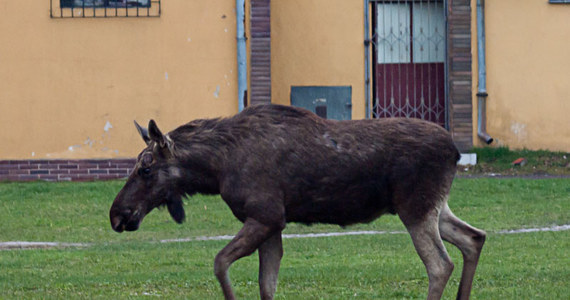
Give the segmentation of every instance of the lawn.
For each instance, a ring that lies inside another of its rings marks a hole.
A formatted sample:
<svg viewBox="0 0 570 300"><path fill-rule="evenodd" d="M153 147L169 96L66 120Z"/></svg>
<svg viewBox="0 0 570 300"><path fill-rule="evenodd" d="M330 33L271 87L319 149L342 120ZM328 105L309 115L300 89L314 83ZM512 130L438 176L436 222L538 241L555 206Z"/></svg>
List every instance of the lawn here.
<svg viewBox="0 0 570 300"><path fill-rule="evenodd" d="M76 298L141 298L152 297L194 299L220 299L222 295L213 274L213 257L228 241L198 241L179 243L159 243L163 239L234 234L241 226L221 200L214 196L197 196L185 201L187 220L183 225L174 224L166 210L151 212L137 232L118 234L111 230L108 219L108 208L124 181L80 183L0 183L0 241L46 241L91 243L90 247L72 248L0 251L0 299L43 298L61 299ZM570 224L570 179L457 179L452 189L450 206L456 215L489 233L474 286L473 299L564 299L570 297L570 263L567 252L570 247L570 231L515 234L499 234L499 230ZM378 235L290 239L284 240L284 255L276 299L424 299L428 288L425 270L407 234ZM257 299L257 256L253 255L235 263L230 272L237 296L241 299ZM396 216L384 216L373 223L343 228L323 225L307 226L289 224L285 233L295 233L364 230L404 231ZM450 245L446 245L457 267L443 297L453 299L459 280L462 254Z"/></svg>

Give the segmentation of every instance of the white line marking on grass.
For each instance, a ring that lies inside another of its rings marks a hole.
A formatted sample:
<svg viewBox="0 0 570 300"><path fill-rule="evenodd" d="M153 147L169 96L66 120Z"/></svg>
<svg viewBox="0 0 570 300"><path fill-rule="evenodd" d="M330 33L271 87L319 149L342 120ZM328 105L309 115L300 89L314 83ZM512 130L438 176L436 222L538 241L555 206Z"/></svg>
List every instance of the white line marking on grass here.
<svg viewBox="0 0 570 300"><path fill-rule="evenodd" d="M570 230L570 224L565 225L555 226L550 227L536 228L528 228L509 230L502 230L495 232L498 234L517 234L521 233L540 232L548 231L552 232Z"/></svg>
<svg viewBox="0 0 570 300"><path fill-rule="evenodd" d="M283 234L282 239L301 238L308 238L331 237L347 236L368 235L397 234L406 234L406 231L350 231L346 232L338 232L318 233L296 234ZM502 230L491 232L497 234L515 234L537 232L553 232L570 230L570 224L565 225L558 225L549 227L535 228L526 228L510 230ZM231 235L222 235L220 236L203 236L190 238L176 239L168 239L160 240L160 243L187 242L198 241L221 240L230 240L235 237Z"/></svg>
<svg viewBox="0 0 570 300"><path fill-rule="evenodd" d="M330 237L344 236L365 235L395 234L400 234L407 233L404 231L351 231L347 232L337 232L319 233L297 234L283 234L282 238L286 239L295 238L307 238ZM191 238L175 239L168 239L160 240L160 243L185 242L197 241L218 240L230 240L235 237L231 235L222 235L220 236L204 236Z"/></svg>
<svg viewBox="0 0 570 300"><path fill-rule="evenodd" d="M0 242L0 250L42 249L53 248L76 247L88 247L92 245L91 243L71 243L47 242L9 241L11 242ZM347 236L370 235L397 234L404 234L408 232L404 231L348 231L346 232L310 233L304 234L283 234L283 239L308 238L331 237ZM502 230L490 232L496 234L516 234L538 232L554 232L570 230L570 224L564 225L555 225L550 227L534 228L525 228L509 230ZM230 240L235 237L232 235L222 235L218 236L204 236L176 239L166 239L158 241L161 243L188 242L199 241L211 241Z"/></svg>
<svg viewBox="0 0 570 300"><path fill-rule="evenodd" d="M349 232L341 232L319 233L297 234L284 234L282 238L306 238L327 237L347 236L360 235L369 235L392 234L403 234L407 232L403 231L351 231Z"/></svg>
<svg viewBox="0 0 570 300"><path fill-rule="evenodd" d="M17 241L10 241L8 242L0 242L0 250L7 250L30 249L40 249L60 247L87 247L92 245L88 243L71 243L49 242L39 242Z"/></svg>
<svg viewBox="0 0 570 300"><path fill-rule="evenodd" d="M234 238L234 236L232 235L223 235L219 236L203 236L187 238L173 239L167 239L161 240L158 242L163 243L183 242L202 241L206 241L215 240L215 241L222 240L230 240Z"/></svg>

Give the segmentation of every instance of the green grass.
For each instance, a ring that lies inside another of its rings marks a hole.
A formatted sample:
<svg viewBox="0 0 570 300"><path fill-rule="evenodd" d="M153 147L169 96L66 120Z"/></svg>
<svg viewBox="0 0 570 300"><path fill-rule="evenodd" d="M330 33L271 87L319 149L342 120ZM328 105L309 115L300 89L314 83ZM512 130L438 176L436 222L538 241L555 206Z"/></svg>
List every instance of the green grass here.
<svg viewBox="0 0 570 300"><path fill-rule="evenodd" d="M216 253L226 243L210 241L168 244L132 244L100 246L85 249L6 251L0 252L0 298L133 298L151 295L167 298L194 299L220 299L221 293L213 275L212 261ZM418 299L425 298L427 282L424 268L406 235L367 236L284 240L285 256L282 262L277 299ZM565 232L545 232L516 235L490 235L482 257L473 292L473 299L566 299L570 294L567 283L570 275L567 257L569 234ZM255 255L236 262L229 271L239 299L255 299L258 293L257 278L257 262ZM459 282L460 255L457 250L448 247L457 267L446 289L445 299L453 298Z"/></svg>
<svg viewBox="0 0 570 300"><path fill-rule="evenodd" d="M152 212L137 232L118 234L111 230L108 219L108 210L123 181L81 183L0 183L0 241L34 241L89 242L94 246L82 248L0 251L0 299L137 298L157 297L187 299L220 299L222 295L213 274L213 258L227 241L202 241L163 244L155 242L162 239L194 237L205 235L233 234L241 227L219 197L199 196L186 200L187 222L179 226L172 221L165 210ZM477 275L473 293L473 299L564 299L570 297L570 264L567 253L570 248L570 232L544 232L509 235L496 234L497 230L570 224L570 179L550 179L544 180L479 178L455 180L449 204L455 214L472 224L489 232ZM414 250L408 234L357 236L305 239L288 239L284 241L285 254L276 299L423 299L427 290L427 278L424 267ZM257 256L253 255L236 262L230 270L234 288L239 299L257 299ZM324 225L306 226L289 224L286 233L362 230L404 230L396 216L384 216L375 222L345 228ZM448 249L457 266L443 298L453 298L459 281L461 262L460 252L448 244Z"/></svg>

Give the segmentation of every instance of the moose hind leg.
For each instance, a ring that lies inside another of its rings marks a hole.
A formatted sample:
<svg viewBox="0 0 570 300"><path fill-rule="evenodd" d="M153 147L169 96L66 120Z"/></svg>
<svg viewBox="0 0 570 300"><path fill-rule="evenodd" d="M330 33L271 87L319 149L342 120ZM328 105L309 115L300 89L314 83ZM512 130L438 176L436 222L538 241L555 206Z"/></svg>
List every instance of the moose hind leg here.
<svg viewBox="0 0 570 300"><path fill-rule="evenodd" d="M260 295L262 300L268 300L272 299L276 290L279 269L280 267L280 262L283 255L282 240L281 232L277 232L262 244L258 249L259 253L259 275Z"/></svg>
<svg viewBox="0 0 570 300"><path fill-rule="evenodd" d="M439 221L439 228L442 238L459 248L463 255L464 262L461 279L457 296L457 299L465 300L469 298L470 293L474 276L480 255L486 236L486 232L473 227L456 217L451 211L446 203L442 209Z"/></svg>
<svg viewBox="0 0 570 300"><path fill-rule="evenodd" d="M222 249L217 255L214 262L214 272L220 284L226 300L235 299L232 289L228 273L228 270L231 264L240 258L250 255L269 237L271 236L271 228L249 217L244 223L243 227L227 246Z"/></svg>
<svg viewBox="0 0 570 300"><path fill-rule="evenodd" d="M454 266L441 239L438 228L438 213L435 209L426 214L424 219L420 221L409 220L406 216L399 215L406 227L411 237L416 250L424 264L428 273L429 285L428 295L427 300L433 300L440 299L442 295L448 280L453 270Z"/></svg>

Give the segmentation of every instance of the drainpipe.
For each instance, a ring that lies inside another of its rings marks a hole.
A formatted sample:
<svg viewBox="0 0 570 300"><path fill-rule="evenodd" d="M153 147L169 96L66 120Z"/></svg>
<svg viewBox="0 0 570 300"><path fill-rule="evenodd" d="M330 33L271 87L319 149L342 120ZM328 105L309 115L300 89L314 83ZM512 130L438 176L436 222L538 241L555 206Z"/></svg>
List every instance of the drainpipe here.
<svg viewBox="0 0 570 300"><path fill-rule="evenodd" d="M485 37L484 14L484 0L477 0L477 34L478 56L478 88L477 92L478 104L478 127L477 129L478 137L483 140L486 144L490 144L493 142L493 138L486 132L486 99L488 95L486 88L486 73L485 50Z"/></svg>
<svg viewBox="0 0 570 300"><path fill-rule="evenodd" d="M365 65L365 118L368 119L371 117L370 110L370 60L369 56L370 46L369 19L369 0L364 0L364 41L365 51L364 49Z"/></svg>
<svg viewBox="0 0 570 300"><path fill-rule="evenodd" d="M246 49L245 24L245 0L236 0L236 22L237 28L236 32L237 46L237 54L238 76L238 111L240 112L244 109L246 101L247 95L247 58Z"/></svg>

